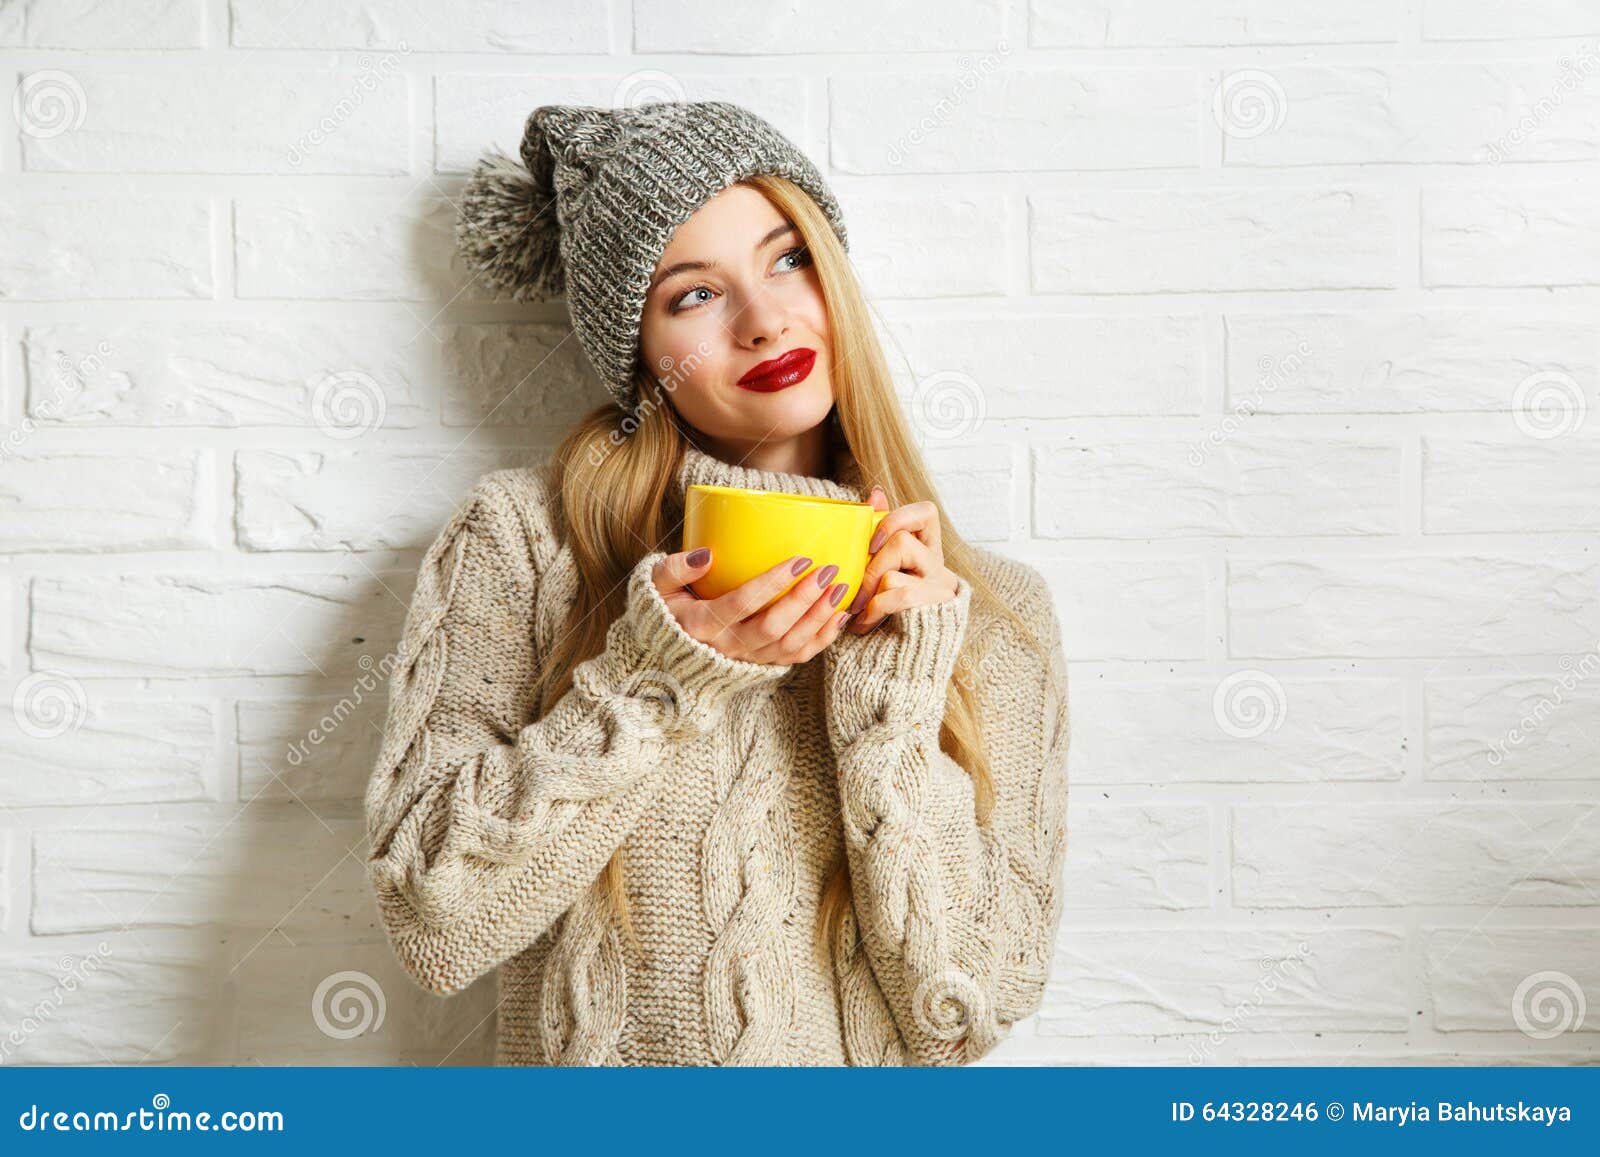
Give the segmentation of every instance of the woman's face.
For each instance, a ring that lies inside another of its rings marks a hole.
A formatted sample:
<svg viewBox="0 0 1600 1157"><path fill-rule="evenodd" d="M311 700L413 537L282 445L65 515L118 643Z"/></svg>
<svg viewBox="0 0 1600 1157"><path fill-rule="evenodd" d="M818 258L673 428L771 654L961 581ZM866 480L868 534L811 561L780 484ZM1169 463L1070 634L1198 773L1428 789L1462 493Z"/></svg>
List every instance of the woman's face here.
<svg viewBox="0 0 1600 1157"><path fill-rule="evenodd" d="M644 307L641 329L642 354L656 379L665 382L679 415L702 433L728 442L751 444L784 440L809 430L825 420L833 403L829 335L821 289L807 249L802 248L799 233L760 191L737 183L717 193L677 230L658 262ZM814 351L815 357L804 379L777 389L751 389L747 375L762 363L793 351Z"/></svg>

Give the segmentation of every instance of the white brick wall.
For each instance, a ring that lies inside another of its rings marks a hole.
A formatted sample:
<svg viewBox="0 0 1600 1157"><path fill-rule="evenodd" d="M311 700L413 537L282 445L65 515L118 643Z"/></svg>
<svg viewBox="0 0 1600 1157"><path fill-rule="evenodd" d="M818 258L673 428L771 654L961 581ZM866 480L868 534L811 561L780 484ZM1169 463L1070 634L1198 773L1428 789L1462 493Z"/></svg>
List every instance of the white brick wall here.
<svg viewBox="0 0 1600 1157"><path fill-rule="evenodd" d="M1600 6L1558 0L1506 6L1483 0L993 0L914 4L475 0L0 1L0 61L25 123L0 136L0 677L14 693L0 748L0 1059L42 1063L486 1063L492 1046L492 981L450 1002L426 996L393 964L362 882L360 799L382 721L382 685L421 550L479 472L539 456L599 393L564 331L564 309L497 303L470 285L451 254L452 197L483 146L513 147L538 103L725 97L760 110L820 161L838 191L908 399L955 403L916 415L953 515L974 539L1040 566L1056 591L1074 671L1070 899L1047 1005L994 1055L994 1063L1596 1063L1600 1012L1575 1025L1560 997L1600 1005L1600 268ZM382 992L382 1026L346 1034L350 986Z"/></svg>

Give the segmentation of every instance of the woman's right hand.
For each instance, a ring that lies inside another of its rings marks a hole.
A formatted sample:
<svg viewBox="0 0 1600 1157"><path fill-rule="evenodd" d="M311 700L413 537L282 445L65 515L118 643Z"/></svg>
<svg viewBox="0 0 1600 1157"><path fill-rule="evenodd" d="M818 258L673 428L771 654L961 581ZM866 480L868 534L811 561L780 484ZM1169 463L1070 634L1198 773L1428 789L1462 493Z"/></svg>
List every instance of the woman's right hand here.
<svg viewBox="0 0 1600 1157"><path fill-rule="evenodd" d="M709 571L711 560L709 548L704 548L704 559L697 565L689 565L690 552L673 553L654 566L651 576L664 601L686 633L733 659L765 664L789 664L805 662L834 641L849 615L836 609L847 584L830 582L838 567L827 565L806 577L774 603L773 598L813 561L793 556L715 599L700 599L686 586Z"/></svg>

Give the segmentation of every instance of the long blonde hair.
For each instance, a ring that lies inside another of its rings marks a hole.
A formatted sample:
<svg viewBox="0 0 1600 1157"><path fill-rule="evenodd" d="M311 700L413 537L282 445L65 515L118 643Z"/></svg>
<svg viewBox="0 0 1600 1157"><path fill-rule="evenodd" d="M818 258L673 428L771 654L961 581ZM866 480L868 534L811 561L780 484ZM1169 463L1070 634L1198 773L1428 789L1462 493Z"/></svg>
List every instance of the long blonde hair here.
<svg viewBox="0 0 1600 1157"><path fill-rule="evenodd" d="M634 379L641 403L635 418L611 402L582 417L555 450L550 475L580 580L569 628L542 665L536 700L541 716L570 688L573 668L604 649L608 627L624 610L627 577L640 558L654 550L679 551L678 526L666 526L662 507L693 434L662 396L661 383L641 364ZM796 226L812 257L824 299L834 354L830 370L838 429L859 466L864 487L882 486L891 508L927 498L940 507L941 541L946 566L972 587L971 622L982 613L1011 623L1030 646L1040 646L1030 627L980 574L975 554L950 522L907 425L860 286L832 227L806 191L784 178L762 174L740 182L760 190ZM974 784L977 823L986 824L995 802L973 679L952 678L938 746L967 771ZM815 932L831 961L840 920L851 902L848 866L841 852L826 882ZM623 851L620 847L601 873L602 885L632 942L639 944L625 889ZM957 669L979 669L982 660L969 654L984 633L968 630Z"/></svg>

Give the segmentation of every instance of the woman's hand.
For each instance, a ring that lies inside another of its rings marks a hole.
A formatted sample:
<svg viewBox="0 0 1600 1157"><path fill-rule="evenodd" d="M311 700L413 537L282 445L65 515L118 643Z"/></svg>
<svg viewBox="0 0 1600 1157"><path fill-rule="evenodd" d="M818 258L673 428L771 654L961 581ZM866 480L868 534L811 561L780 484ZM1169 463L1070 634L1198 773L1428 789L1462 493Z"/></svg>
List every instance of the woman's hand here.
<svg viewBox="0 0 1600 1157"><path fill-rule="evenodd" d="M914 606L941 603L957 596L958 577L945 566L940 541L939 509L930 501L918 501L894 509L880 523L868 548L871 555L859 590L848 609L855 614L847 630L857 636L873 629L888 615ZM870 502L876 511L890 509L882 488L873 486Z"/></svg>
<svg viewBox="0 0 1600 1157"><path fill-rule="evenodd" d="M835 609L847 585L832 582L838 566L827 565L798 582L793 582L813 561L792 557L715 599L702 600L686 587L708 571L711 561L710 547L693 552L671 554L656 565L651 576L672 614L687 633L733 659L766 664L804 663L834 640L849 614ZM795 585L787 593L773 601L789 582ZM704 553L694 566L688 559Z"/></svg>

